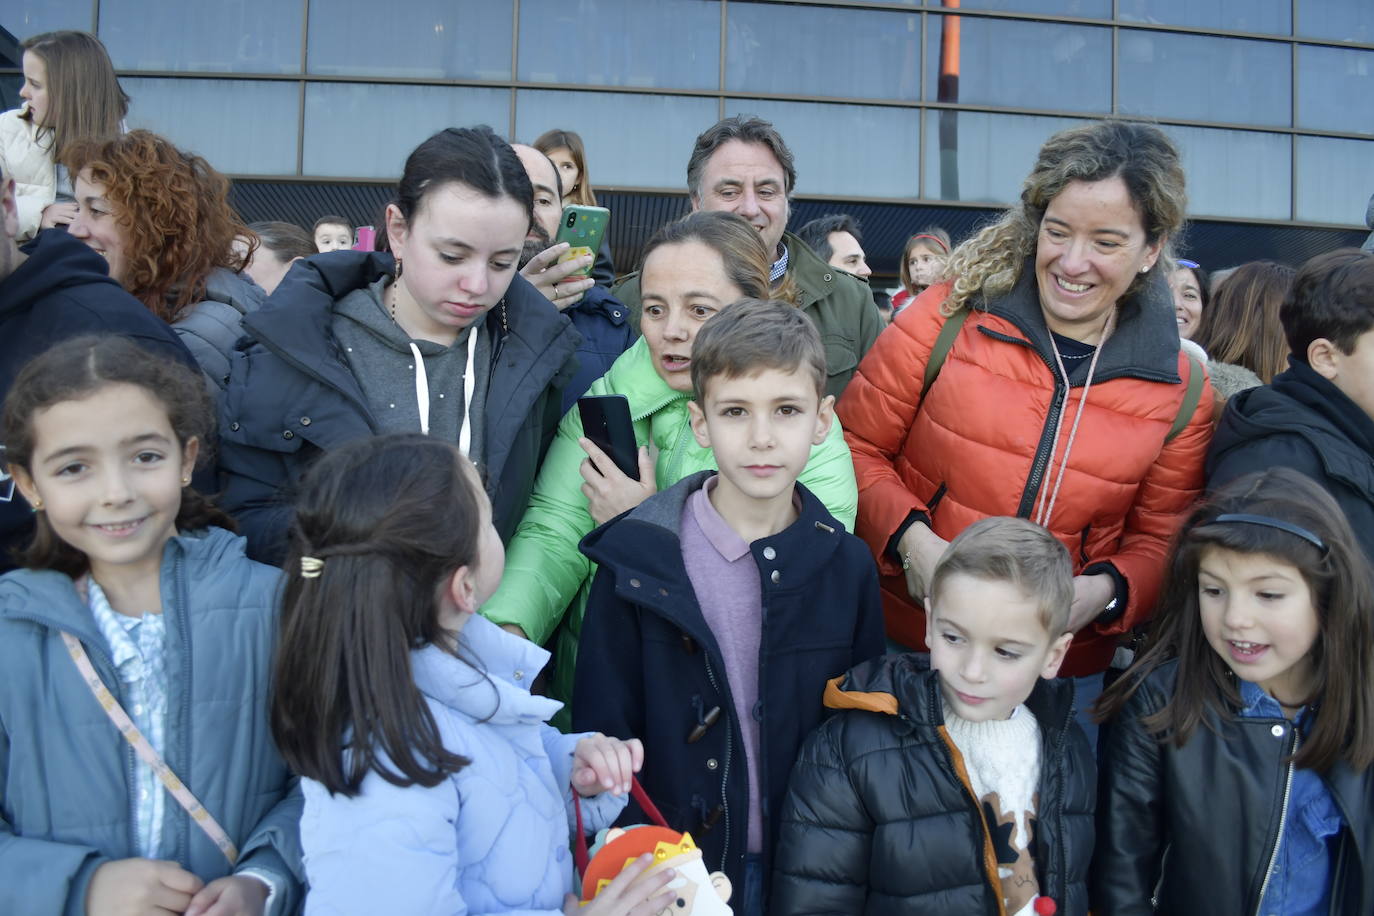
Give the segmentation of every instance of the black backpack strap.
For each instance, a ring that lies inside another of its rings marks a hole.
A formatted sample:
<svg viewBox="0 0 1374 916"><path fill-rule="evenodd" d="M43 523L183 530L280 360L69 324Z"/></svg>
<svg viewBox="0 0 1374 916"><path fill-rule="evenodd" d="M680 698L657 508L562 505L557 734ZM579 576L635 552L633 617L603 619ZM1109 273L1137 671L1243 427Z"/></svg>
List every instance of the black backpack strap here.
<svg viewBox="0 0 1374 916"><path fill-rule="evenodd" d="M1190 373L1185 394L1177 415L1165 439L1166 444L1171 441L1186 428L1201 399L1205 375L1203 367L1191 353L1185 353L1188 360Z"/></svg>
<svg viewBox="0 0 1374 916"><path fill-rule="evenodd" d="M930 353L923 377L923 387L917 407L918 411L932 385L938 376L945 361L971 311L971 307L966 305L945 320Z"/></svg>

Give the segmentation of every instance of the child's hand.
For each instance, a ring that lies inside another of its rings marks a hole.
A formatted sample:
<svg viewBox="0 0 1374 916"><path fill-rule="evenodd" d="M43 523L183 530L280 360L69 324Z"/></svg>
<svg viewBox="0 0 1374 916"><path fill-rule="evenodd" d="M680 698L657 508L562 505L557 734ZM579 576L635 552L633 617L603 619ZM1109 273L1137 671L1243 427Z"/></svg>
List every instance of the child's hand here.
<svg viewBox="0 0 1374 916"><path fill-rule="evenodd" d="M250 875L236 875L219 878L207 885L193 898L184 916L263 916L269 891L266 883Z"/></svg>
<svg viewBox="0 0 1374 916"><path fill-rule="evenodd" d="M86 901L86 916L144 916L151 912L169 911L183 914L203 885L202 880L173 862L138 858L109 861L96 869L88 886Z"/></svg>
<svg viewBox="0 0 1374 916"><path fill-rule="evenodd" d="M653 855L646 853L629 865L598 894L595 899L584 907L580 907L576 896L570 894L565 897L564 916L650 916L664 910L674 899L674 893L666 888L676 875L671 867L646 876L642 873L653 864Z"/></svg>
<svg viewBox="0 0 1374 916"><path fill-rule="evenodd" d="M598 734L583 739L575 746L572 773L573 788L584 797L590 797L607 790L618 796L630 790L633 774L639 771L643 762L643 746L639 739L624 741Z"/></svg>
<svg viewBox="0 0 1374 916"><path fill-rule="evenodd" d="M641 446L638 450L639 481L633 480L621 471L611 458L587 438L581 437L577 441L589 457L580 464L580 473L584 480L581 490L588 500L588 510L595 523L600 525L641 503L656 492L655 462L649 455L646 447Z"/></svg>

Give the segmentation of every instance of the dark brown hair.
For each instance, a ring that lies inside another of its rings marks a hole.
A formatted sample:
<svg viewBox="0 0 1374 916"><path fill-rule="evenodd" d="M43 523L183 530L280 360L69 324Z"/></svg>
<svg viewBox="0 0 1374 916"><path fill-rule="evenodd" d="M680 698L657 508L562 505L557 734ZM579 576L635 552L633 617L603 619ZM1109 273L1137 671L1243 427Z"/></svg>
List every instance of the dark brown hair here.
<svg viewBox="0 0 1374 916"><path fill-rule="evenodd" d="M179 150L170 141L143 129L100 141L87 140L76 143L68 151L64 162L73 175L88 169L91 181L103 185L117 225L122 229L127 267L121 284L163 321L174 323L186 307L203 300L208 275L218 266L240 272L259 243L229 203L229 181L200 156ZM241 235L249 241L248 255L234 252L234 240Z"/></svg>
<svg viewBox="0 0 1374 916"><path fill-rule="evenodd" d="M1280 308L1292 288L1295 272L1292 268L1272 261L1258 261L1241 265L1221 284L1212 300L1202 308L1198 328L1192 339L1205 350L1209 358L1224 363L1239 365L1252 370L1266 385L1285 368L1289 349L1280 318Z"/></svg>
<svg viewBox="0 0 1374 916"><path fill-rule="evenodd" d="M1374 327L1374 252L1346 247L1314 257L1302 265L1295 278L1290 294L1280 309L1280 318L1293 356L1304 363L1308 362L1308 349L1313 341L1323 338L1331 340L1345 355L1353 354L1359 337Z"/></svg>
<svg viewBox="0 0 1374 916"><path fill-rule="evenodd" d="M1201 625L1198 574L1201 557L1209 548L1264 555L1296 567L1309 587L1320 630L1310 651L1314 688L1301 702L1320 707L1310 734L1293 759L1297 766L1325 772L1341 759L1360 771L1374 764L1374 574L1338 504L1322 487L1292 469L1278 468L1241 477L1227 485L1191 513L1174 542L1166 569L1163 591L1147 648L1130 670L1104 693L1093 710L1100 721L1118 715L1149 674L1175 658L1179 664L1172 696L1162 709L1141 719L1146 728L1161 741L1182 747L1200 724L1215 730L1214 720L1228 716L1242 704L1234 672L1209 643ZM1326 546L1324 551L1293 533L1262 525L1217 521L1226 514L1247 514L1277 519L1314 533Z"/></svg>
<svg viewBox="0 0 1374 916"><path fill-rule="evenodd" d="M392 434L356 441L325 453L305 476L296 503L274 674L271 725L278 747L292 770L346 796L356 795L370 770L396 786L434 786L469 762L444 748L436 722L412 677L410 652L433 644L451 652L451 636L440 627L437 611L447 579L461 566L474 566L479 558L480 503L476 473L455 446L421 434ZM324 561L317 578L302 576L303 556ZM474 668L474 680L486 678Z"/></svg>
<svg viewBox="0 0 1374 916"><path fill-rule="evenodd" d="M783 169L785 182L785 194L790 197L794 189L797 176L793 156L775 127L769 122L758 117L735 115L718 122L697 137L687 167L687 187L690 198L695 202L701 199L701 178L706 165L718 149L732 139L747 144L761 144L770 150Z"/></svg>
<svg viewBox="0 0 1374 916"><path fill-rule="evenodd" d="M548 156L555 150L566 148L579 171L578 185L572 189L564 189L563 195L573 203L586 206L597 206L597 201L589 176L584 145L580 135L573 131L560 129L552 129L539 136L531 146ZM560 172L555 165L555 173ZM563 177L559 174L560 184Z"/></svg>
<svg viewBox="0 0 1374 916"><path fill-rule="evenodd" d="M25 364L5 398L0 429L4 438L6 463L31 474L35 445L34 414L65 401L84 400L110 385L125 384L140 387L163 406L181 448L194 438L200 442L197 464L203 467L210 456L216 409L201 376L184 365L148 351L124 336L99 337L83 336L61 342ZM59 538L43 512L36 513L36 532L32 544L18 555L19 564L32 569L51 569L75 578L89 571L88 557ZM193 488L184 486L176 523L177 530L195 530L213 525L235 532L234 521Z"/></svg>
<svg viewBox="0 0 1374 916"><path fill-rule="evenodd" d="M52 138L50 151L54 161L62 161L66 146L79 139L95 139L118 134L130 100L120 86L106 49L95 36L83 31L64 30L38 34L24 41L20 48L35 55L43 61L47 77L48 107L45 123L37 125L42 131L50 131Z"/></svg>
<svg viewBox="0 0 1374 916"><path fill-rule="evenodd" d="M989 582L1009 583L1027 597L1037 602L1040 622L1053 640L1066 632L1073 593L1073 570L1067 550L1048 530L1025 519L1009 517L989 517L973 523L954 539L937 564L929 588L932 604L938 606L942 588L949 577L958 574Z"/></svg>
<svg viewBox="0 0 1374 916"><path fill-rule="evenodd" d="M792 305L782 302L745 297L729 305L704 323L693 342L690 370L695 401L704 405L708 381L718 377L735 378L751 376L767 369L774 369L786 372L803 371L811 376L819 398L823 398L827 376L824 348L814 324Z"/></svg>

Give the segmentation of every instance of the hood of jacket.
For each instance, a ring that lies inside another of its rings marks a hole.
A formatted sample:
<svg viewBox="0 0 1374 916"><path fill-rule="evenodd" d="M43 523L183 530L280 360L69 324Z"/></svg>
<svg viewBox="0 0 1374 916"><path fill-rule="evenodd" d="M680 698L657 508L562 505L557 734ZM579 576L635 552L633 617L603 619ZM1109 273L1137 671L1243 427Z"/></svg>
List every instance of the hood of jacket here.
<svg viewBox="0 0 1374 916"><path fill-rule="evenodd" d="M827 708L864 710L895 717L919 726L938 728L944 725L938 672L930 668L930 656L926 653L907 652L899 654L887 654L867 661L828 682L824 698ZM1073 687L1070 680L1059 678L1050 681L1040 677L1025 702L1051 741L1069 726L1073 705Z"/></svg>
<svg viewBox="0 0 1374 916"><path fill-rule="evenodd" d="M1272 384L1243 391L1231 398L1216 430L1209 455L1209 466L1215 466L1230 450L1242 447L1272 435L1298 436L1309 442L1328 474L1351 484L1365 494L1374 495L1374 421L1335 385L1305 363L1289 357L1289 369L1275 377Z"/></svg>
<svg viewBox="0 0 1374 916"><path fill-rule="evenodd" d="M1093 377L1095 383L1118 377L1131 377L1166 383L1180 383L1178 356L1180 345L1172 295L1161 270L1149 274L1142 287L1119 302L1115 328L1103 345ZM976 305L1014 324L1032 345L1053 364L1054 344L1041 307L1033 254L1028 256L1013 289L1003 297ZM1082 379L1074 374L1073 383L1081 386Z"/></svg>
<svg viewBox="0 0 1374 916"><path fill-rule="evenodd" d="M562 707L561 703L548 697L531 694L526 686L547 664L551 654L539 646L507 632L479 615L472 615L458 635L462 651L458 657L434 645L411 652L413 679L423 694L472 721L497 725L537 724L545 722ZM477 667L473 667L467 660L474 660Z"/></svg>
<svg viewBox="0 0 1374 916"><path fill-rule="evenodd" d="M213 270L207 278L203 300L222 303L230 306L242 316L257 310L267 299L266 293L246 274L221 267Z"/></svg>
<svg viewBox="0 0 1374 916"><path fill-rule="evenodd" d="M41 299L67 288L107 284L123 293L123 288L109 276L107 261L87 245L63 231L44 231L20 249L28 257L9 276L0 281L0 321L31 308Z"/></svg>

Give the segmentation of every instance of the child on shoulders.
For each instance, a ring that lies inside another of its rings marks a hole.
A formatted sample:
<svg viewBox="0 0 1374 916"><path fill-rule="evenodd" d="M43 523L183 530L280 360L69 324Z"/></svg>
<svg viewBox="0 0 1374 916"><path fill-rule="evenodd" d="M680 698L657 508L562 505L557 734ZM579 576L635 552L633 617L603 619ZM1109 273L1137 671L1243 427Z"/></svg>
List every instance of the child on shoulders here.
<svg viewBox="0 0 1374 916"><path fill-rule="evenodd" d="M865 663L827 686L826 705L841 710L809 738L796 765L781 816L772 912L779 915L844 913L1000 913L1084 916L1088 912L1086 879L1093 845L1094 761L1086 737L1073 719L1073 684L1054 679L1071 641L1067 626L1072 594L1072 567L1066 550L1050 533L1026 520L995 517L977 521L953 541L935 569L927 602L931 652L888 656Z"/></svg>
<svg viewBox="0 0 1374 916"><path fill-rule="evenodd" d="M704 324L692 347L692 429L700 445L711 448L720 471L695 474L585 537L582 551L600 566L588 604L577 667L573 725L624 737L642 735L651 762L642 782L673 828L689 831L704 853L707 869L723 871L739 892L736 913L762 913L775 824L788 773L805 736L824 716L821 698L826 679L884 650L875 566L870 555L798 480L813 446L825 440L833 420L833 397L824 396L825 353L817 332L801 312L783 303L745 299L728 306ZM624 819L644 819L635 808Z"/></svg>

